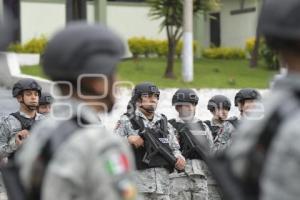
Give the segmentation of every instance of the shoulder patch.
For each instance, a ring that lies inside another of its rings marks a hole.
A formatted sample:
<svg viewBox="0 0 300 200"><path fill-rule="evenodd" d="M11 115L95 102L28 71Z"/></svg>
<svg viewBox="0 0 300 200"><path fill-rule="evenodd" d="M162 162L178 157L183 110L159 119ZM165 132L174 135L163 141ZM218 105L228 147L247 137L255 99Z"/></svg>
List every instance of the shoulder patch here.
<svg viewBox="0 0 300 200"><path fill-rule="evenodd" d="M130 170L129 163L129 161L127 157L124 153L113 153L115 154L111 155L110 156L105 162L105 168L108 173L113 176L115 175L119 175L127 172Z"/></svg>

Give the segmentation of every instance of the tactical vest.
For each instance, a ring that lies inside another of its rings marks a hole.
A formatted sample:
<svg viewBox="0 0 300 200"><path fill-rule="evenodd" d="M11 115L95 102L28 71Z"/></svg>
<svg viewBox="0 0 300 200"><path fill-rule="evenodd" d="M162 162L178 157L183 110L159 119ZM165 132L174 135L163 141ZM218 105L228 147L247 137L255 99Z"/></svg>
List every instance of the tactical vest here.
<svg viewBox="0 0 300 200"><path fill-rule="evenodd" d="M21 123L21 128L22 128L21 130L27 129L25 130L30 130L36 121L34 116L34 118L27 118L21 115L20 112L16 112L14 113L9 114L13 116Z"/></svg>
<svg viewBox="0 0 300 200"><path fill-rule="evenodd" d="M185 158L190 159L198 159L202 160L203 158L194 150L192 150L192 145L195 145L199 147L204 153L208 153L209 151L209 139L208 141L207 136L201 133L202 132L206 130L206 127L201 120L195 123L186 123L178 122L174 119L171 120L169 120L173 127L178 131L179 135L179 142L182 154ZM183 135L185 135L188 137L193 137L189 140L194 143L192 144L191 144L184 139Z"/></svg>
<svg viewBox="0 0 300 200"><path fill-rule="evenodd" d="M154 154L151 158L150 161L145 161L146 157L148 156L150 152L147 152L148 147L149 143L146 141L144 141L144 147L142 147L136 148L132 146L135 158L136 166L137 169L140 170L151 168L163 167L169 170L173 170L174 166L171 166L169 162L159 153ZM156 138L165 146L169 153L173 154L171 149L169 145L168 134L169 134L168 129L168 124L167 118L163 115L162 114L162 119L158 121L157 121L155 126L158 127L152 132L154 133ZM130 117L130 121L134 130L139 130L139 132L145 131L144 130L145 126L143 121L141 117L135 116L134 117ZM124 115L128 116L127 114Z"/></svg>
<svg viewBox="0 0 300 200"><path fill-rule="evenodd" d="M27 118L21 115L20 112L16 112L14 113L9 114L13 116L20 122L21 126L21 130L27 130L29 131L32 127L36 121L34 116L34 118ZM13 159L15 155L15 152L12 152L8 157L8 159Z"/></svg>

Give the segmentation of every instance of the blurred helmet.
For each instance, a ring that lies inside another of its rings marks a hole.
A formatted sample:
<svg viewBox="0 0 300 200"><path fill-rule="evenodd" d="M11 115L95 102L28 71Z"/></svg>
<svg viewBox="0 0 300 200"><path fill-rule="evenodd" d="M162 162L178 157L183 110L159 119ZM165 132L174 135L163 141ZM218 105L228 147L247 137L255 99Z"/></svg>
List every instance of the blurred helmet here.
<svg viewBox="0 0 300 200"><path fill-rule="evenodd" d="M39 105L43 105L52 104L53 102L53 98L50 93L46 92L42 92L42 93L39 100Z"/></svg>
<svg viewBox="0 0 300 200"><path fill-rule="evenodd" d="M92 25L85 22L71 22L63 30L59 32L51 39L46 47L43 59L43 67L46 75L47 75L53 80L63 80L76 81L81 74L97 74L110 75L114 73L116 65L120 60L124 53L124 47L123 43L119 37L103 25L100 24Z"/></svg>
<svg viewBox="0 0 300 200"><path fill-rule="evenodd" d="M300 23L299 25L300 17L300 0L264 0L259 19L259 29L262 34L266 36L270 36L275 37L291 40L300 40Z"/></svg>
<svg viewBox="0 0 300 200"><path fill-rule="evenodd" d="M245 100L260 100L261 98L261 94L260 96L259 92L254 89L250 89L251 88L247 89L241 89L235 96L235 106L238 106L238 103L240 103L244 101Z"/></svg>

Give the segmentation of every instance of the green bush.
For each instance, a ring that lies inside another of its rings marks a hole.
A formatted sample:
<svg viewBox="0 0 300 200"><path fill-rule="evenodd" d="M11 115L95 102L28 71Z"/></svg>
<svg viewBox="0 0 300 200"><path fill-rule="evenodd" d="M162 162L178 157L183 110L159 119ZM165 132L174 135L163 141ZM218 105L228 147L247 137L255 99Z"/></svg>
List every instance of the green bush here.
<svg viewBox="0 0 300 200"><path fill-rule="evenodd" d="M258 54L259 59L263 59L267 65L269 69L279 69L279 61L277 56L274 51L271 50L266 44L264 39L260 39L259 43L259 47ZM250 56L254 48L255 42L255 38L249 38L246 42L245 49L249 54Z"/></svg>
<svg viewBox="0 0 300 200"><path fill-rule="evenodd" d="M48 42L47 38L44 36L42 36L38 38L34 38L30 40L23 45L19 43L13 43L9 45L8 50L9 51L15 52L18 53L34 53L43 54L43 53Z"/></svg>
<svg viewBox="0 0 300 200"><path fill-rule="evenodd" d="M279 69L280 66L278 57L274 51L269 48L266 44L264 40L260 44L259 49L259 53L260 57L262 57L266 64L269 69L275 69L275 70Z"/></svg>
<svg viewBox="0 0 300 200"><path fill-rule="evenodd" d="M130 38L128 41L129 48L134 57L137 57L145 53L144 47L143 38L133 37L134 38Z"/></svg>
<svg viewBox="0 0 300 200"><path fill-rule="evenodd" d="M208 48L203 50L202 55L204 58L215 59L244 59L246 56L246 54L244 50L239 48Z"/></svg>
<svg viewBox="0 0 300 200"><path fill-rule="evenodd" d="M164 57L164 56L166 57L168 53L168 42L165 40L160 40L156 41L156 53L158 57Z"/></svg>
<svg viewBox="0 0 300 200"><path fill-rule="evenodd" d="M176 53L177 58L180 58L182 53L183 43L182 41L179 41L176 47L176 51L175 49Z"/></svg>
<svg viewBox="0 0 300 200"><path fill-rule="evenodd" d="M153 56L162 57L167 56L168 52L168 41L166 40L157 40L147 39L144 37L133 37L128 40L128 42L129 48L134 57L144 56L146 57ZM179 58L181 54L183 45L183 41L179 41L176 47L175 52L176 56ZM194 51L195 51L197 47L196 45L196 41L195 43L194 41L193 46Z"/></svg>
<svg viewBox="0 0 300 200"><path fill-rule="evenodd" d="M7 51L12 52L20 53L24 53L24 50L22 45L18 43L11 43L8 47Z"/></svg>
<svg viewBox="0 0 300 200"><path fill-rule="evenodd" d="M252 54L255 44L255 38L250 38L246 40L245 49L245 50L250 56Z"/></svg>

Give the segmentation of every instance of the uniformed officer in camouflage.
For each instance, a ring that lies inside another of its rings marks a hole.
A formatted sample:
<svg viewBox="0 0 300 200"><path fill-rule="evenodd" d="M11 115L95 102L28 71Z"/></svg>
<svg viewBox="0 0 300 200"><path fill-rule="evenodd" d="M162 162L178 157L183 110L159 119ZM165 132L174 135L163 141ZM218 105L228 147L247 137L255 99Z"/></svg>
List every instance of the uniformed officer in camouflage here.
<svg viewBox="0 0 300 200"><path fill-rule="evenodd" d="M208 102L207 108L211 113L213 116L211 120L209 121L205 121L205 122L210 128L211 129L214 141L214 151L215 153L219 153L225 150L231 143L232 134L234 131L238 123L238 119L236 117L232 117L228 118L228 114L231 108L231 103L229 99L225 96L223 95L214 95Z"/></svg>
<svg viewBox="0 0 300 200"><path fill-rule="evenodd" d="M206 172L207 168L201 154L200 154L193 148L193 144L190 144L185 137L189 137L194 143L201 150L206 154L209 154L213 146L213 141L211 132L208 126L195 117L197 105L199 98L195 92L191 89L178 89L172 97L172 104L178 113L178 118L169 120L169 122L177 129L177 135L183 156L186 158L186 162L185 173L179 171L170 174L171 182L171 199L178 200L188 200L193 199L206 200L208 199L207 176Z"/></svg>
<svg viewBox="0 0 300 200"><path fill-rule="evenodd" d="M114 103L114 99L112 95L112 87L114 80L115 68L124 52L122 41L111 31L101 24L89 25L83 22L70 23L50 40L45 50L43 66L46 75L55 81L65 81L58 84L63 96L71 95L71 99L59 101L54 105L52 114L36 127L27 143L17 155L16 162L20 169L20 177L27 196L31 199L56 200L67 200L76 199L80 200L135 199L136 195L136 189L131 179L131 172L134 167L133 160L129 147L118 137L108 130L100 123L98 116L101 112L110 111Z"/></svg>
<svg viewBox="0 0 300 200"><path fill-rule="evenodd" d="M167 150L170 154L176 158L175 168L179 170L184 169L185 164L185 160L180 151L179 150L179 145L174 133L174 129L168 122L165 116L156 112L156 109L160 93L157 87L151 83L142 83L135 86L132 95L132 97L128 105L128 110L126 114L122 115L120 120L118 122L115 132L119 135L126 138L133 148L135 154L137 170L135 177L139 192L144 196L145 200L169 200L169 175L170 171L173 171L174 166L167 161L161 154L156 154L149 158L150 160L147 159L149 155L148 149L146 149L148 141L143 138L141 134L146 128L150 128L155 131L151 133L156 137Z"/></svg>
<svg viewBox="0 0 300 200"><path fill-rule="evenodd" d="M288 75L275 83L274 88L264 103L265 107L264 117L260 120L248 120L243 123L237 131L237 136L233 142L232 146L227 153L233 173L237 178L247 182L249 179L252 187L246 189L252 193L253 199L266 200L298 200L300 195L299 185L300 181L299 171L300 169L300 136L299 132L300 116L300 100L299 96L300 92L300 25L300 0L265 0L261 12L259 20L259 29L269 47L276 51L288 68Z"/></svg>
<svg viewBox="0 0 300 200"><path fill-rule="evenodd" d="M251 112L251 110L255 109L257 105L256 103L260 101L261 100L261 96L259 92L257 90L250 88L246 88L238 91L235 96L234 103L235 101L235 106L238 107L238 108L240 112L240 117L241 119L245 117L247 118L248 116Z"/></svg>
<svg viewBox="0 0 300 200"><path fill-rule="evenodd" d="M16 98L20 105L19 111L10 114L1 121L0 126L0 158L11 157L17 149L21 146L24 141L30 134L30 130L35 123L35 122L40 120L44 117L41 114L37 113L37 109L39 102L39 98L41 95L41 91L42 89L38 83L34 80L29 78L25 78L20 80L14 84L12 91L13 98Z"/></svg>
<svg viewBox="0 0 300 200"><path fill-rule="evenodd" d="M54 99L53 98L51 94L47 92L42 92L41 96L39 100L38 112L39 112L40 114L47 115L51 112L51 107Z"/></svg>
<svg viewBox="0 0 300 200"><path fill-rule="evenodd" d="M208 101L207 108L213 116L211 120L204 121L208 126L212 132L214 144L213 150L213 154L219 154L225 150L231 143L232 135L238 122L236 117L232 117L228 119L228 114L230 110L231 106L231 102L226 96L222 95L215 95ZM209 170L207 170L208 178L208 184L209 200L218 200L222 199L222 197L217 183Z"/></svg>

